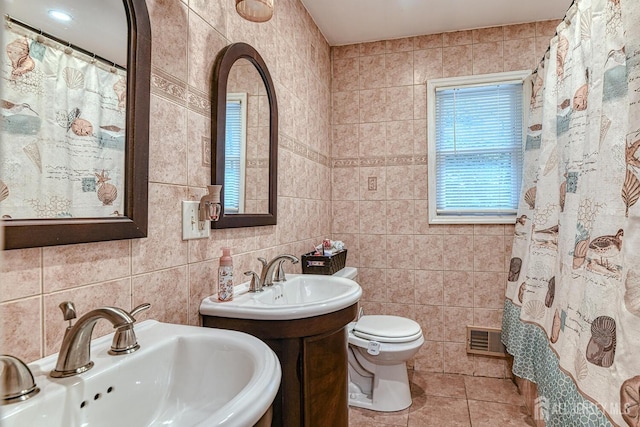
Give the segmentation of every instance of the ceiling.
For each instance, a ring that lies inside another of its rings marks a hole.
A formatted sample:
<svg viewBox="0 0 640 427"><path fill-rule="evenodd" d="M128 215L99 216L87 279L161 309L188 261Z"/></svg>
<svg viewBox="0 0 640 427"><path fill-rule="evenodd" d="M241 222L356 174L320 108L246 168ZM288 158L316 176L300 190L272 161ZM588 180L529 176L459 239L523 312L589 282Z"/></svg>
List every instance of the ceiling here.
<svg viewBox="0 0 640 427"><path fill-rule="evenodd" d="M128 26L123 0L50 0L2 0L4 4L4 12L10 16L36 29L40 29L44 32L125 67L127 64ZM71 15L73 19L67 22L54 21L47 13L51 10L57 10L65 12Z"/></svg>
<svg viewBox="0 0 640 427"><path fill-rule="evenodd" d="M420 35L522 23L562 18L571 4L571 0L301 0L331 46L392 39Z"/></svg>

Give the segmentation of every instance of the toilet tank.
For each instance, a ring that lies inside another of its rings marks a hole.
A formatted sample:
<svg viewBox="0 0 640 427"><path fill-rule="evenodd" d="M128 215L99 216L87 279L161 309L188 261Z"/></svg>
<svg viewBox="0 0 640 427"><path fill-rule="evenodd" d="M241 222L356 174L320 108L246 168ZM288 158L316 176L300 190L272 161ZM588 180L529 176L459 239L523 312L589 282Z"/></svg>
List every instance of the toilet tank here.
<svg viewBox="0 0 640 427"><path fill-rule="evenodd" d="M353 267L344 267L344 268L340 270L333 274L333 276L347 278L353 280L357 282L357 272L358 274L357 268Z"/></svg>

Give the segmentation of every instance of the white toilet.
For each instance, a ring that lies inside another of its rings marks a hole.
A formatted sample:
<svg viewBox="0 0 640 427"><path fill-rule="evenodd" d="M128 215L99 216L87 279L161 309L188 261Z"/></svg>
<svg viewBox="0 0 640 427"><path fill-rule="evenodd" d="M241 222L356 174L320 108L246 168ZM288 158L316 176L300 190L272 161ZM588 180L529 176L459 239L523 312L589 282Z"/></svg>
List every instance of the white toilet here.
<svg viewBox="0 0 640 427"><path fill-rule="evenodd" d="M417 322L403 317L383 315L365 315L348 325L349 395L349 405L382 412L398 411L409 407L412 403L406 365L406 361L415 355L424 342L420 326Z"/></svg>
<svg viewBox="0 0 640 427"><path fill-rule="evenodd" d="M347 326L348 336L349 405L384 412L398 411L409 407L412 403L406 365L406 361L415 355L424 342L420 325L415 321L398 316L380 315L364 315ZM334 275L356 280L357 276L357 269L353 267L345 267Z"/></svg>

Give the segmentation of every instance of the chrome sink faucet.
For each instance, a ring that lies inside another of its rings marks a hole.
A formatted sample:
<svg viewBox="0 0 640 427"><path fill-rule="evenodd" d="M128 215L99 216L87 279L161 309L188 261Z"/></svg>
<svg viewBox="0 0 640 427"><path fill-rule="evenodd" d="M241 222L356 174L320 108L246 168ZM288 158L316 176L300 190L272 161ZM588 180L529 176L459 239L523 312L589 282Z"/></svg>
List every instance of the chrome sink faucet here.
<svg viewBox="0 0 640 427"><path fill-rule="evenodd" d="M273 285L274 277L274 270L278 270L276 281L285 281L286 279L282 268L282 264L285 260L289 260L293 264L299 263L299 259L293 255L287 254L282 254L273 258L272 260L267 262L266 258L258 258L262 265L261 274L258 276L254 271L248 271L243 274L248 276L252 276L249 292L261 292L263 287Z"/></svg>
<svg viewBox="0 0 640 427"><path fill-rule="evenodd" d="M293 255L287 254L282 254L275 257L270 261L268 262L263 258L257 258L262 263L263 267L260 276L262 286L269 286L273 285L273 281L274 271L276 266L280 266L279 262L288 259L293 264L299 263L299 259Z"/></svg>
<svg viewBox="0 0 640 427"><path fill-rule="evenodd" d="M106 319L117 329L113 341L109 354L116 355L130 353L137 350L139 346L133 328L135 321L134 315L149 308L151 304L142 304L129 313L121 308L113 307L102 307L92 310L81 317L74 325L67 328L58 357L55 369L51 371L50 376L54 378L62 378L80 374L92 368L94 364L90 359L90 348L92 332L97 321L101 319ZM71 302L65 302L59 305L65 315L65 320L75 319L75 310Z"/></svg>

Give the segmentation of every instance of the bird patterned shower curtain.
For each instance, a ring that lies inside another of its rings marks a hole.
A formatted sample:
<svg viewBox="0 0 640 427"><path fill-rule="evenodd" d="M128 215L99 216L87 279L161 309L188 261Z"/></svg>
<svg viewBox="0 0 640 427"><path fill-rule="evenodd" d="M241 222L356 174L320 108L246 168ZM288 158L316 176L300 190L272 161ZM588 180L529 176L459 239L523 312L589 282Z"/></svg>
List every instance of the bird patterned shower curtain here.
<svg viewBox="0 0 640 427"><path fill-rule="evenodd" d="M523 181L507 287L501 340L514 357L513 373L538 384L538 396L534 415L545 420L547 426L640 426L640 3L636 0L576 0L558 27L547 54L531 77L532 92L525 146Z"/></svg>

